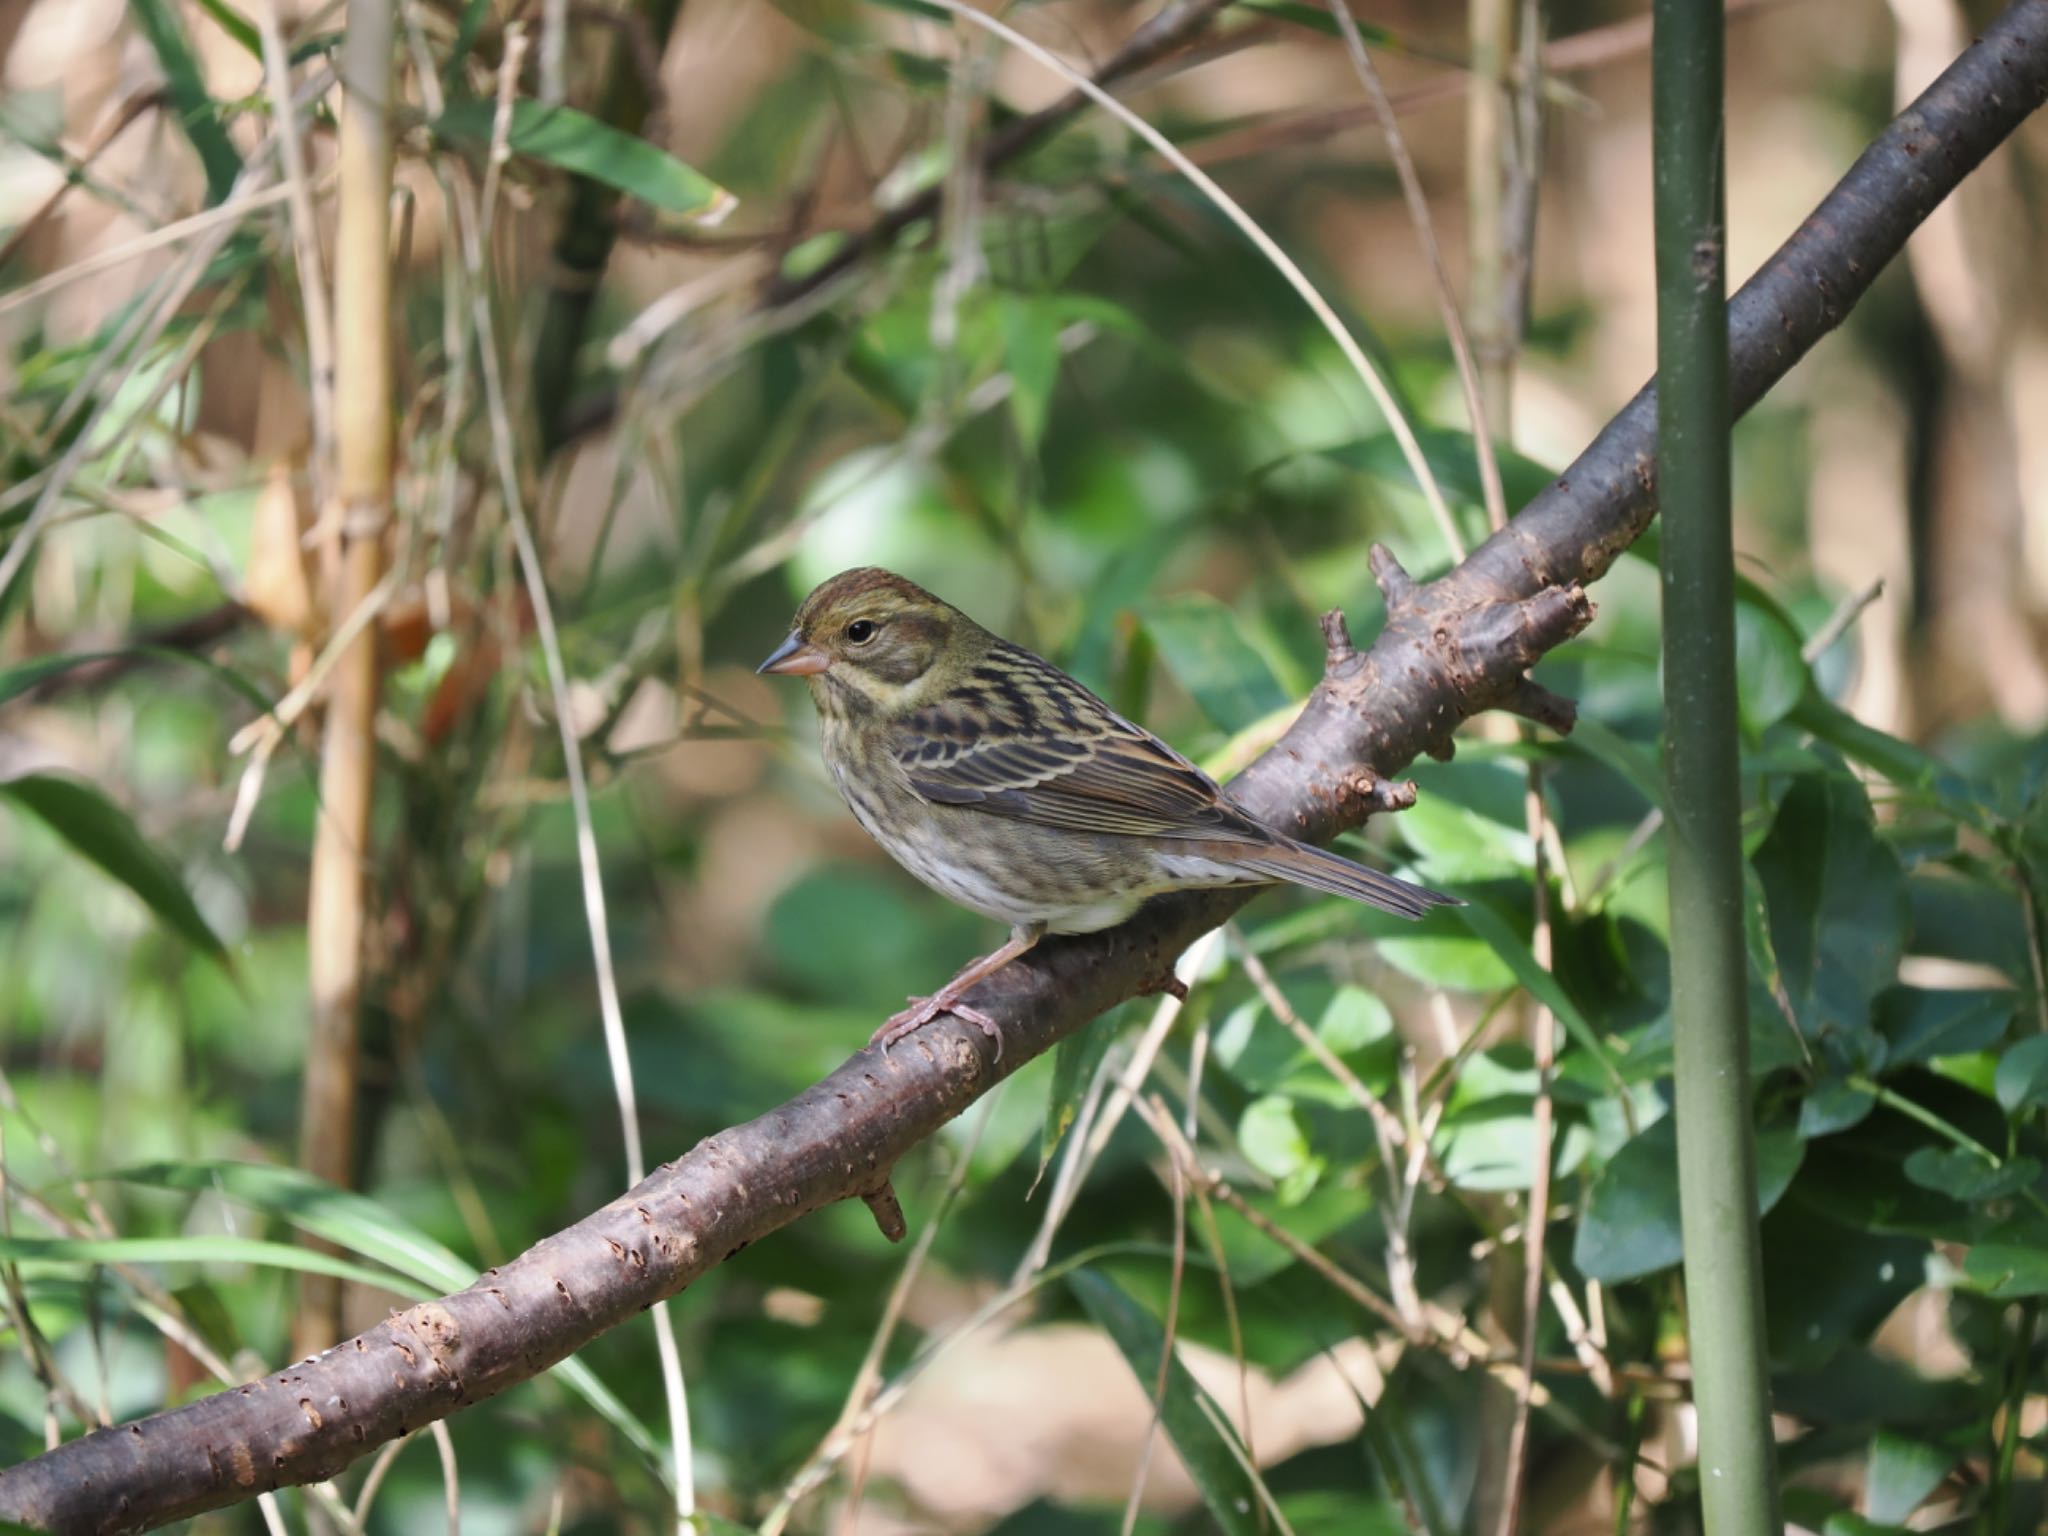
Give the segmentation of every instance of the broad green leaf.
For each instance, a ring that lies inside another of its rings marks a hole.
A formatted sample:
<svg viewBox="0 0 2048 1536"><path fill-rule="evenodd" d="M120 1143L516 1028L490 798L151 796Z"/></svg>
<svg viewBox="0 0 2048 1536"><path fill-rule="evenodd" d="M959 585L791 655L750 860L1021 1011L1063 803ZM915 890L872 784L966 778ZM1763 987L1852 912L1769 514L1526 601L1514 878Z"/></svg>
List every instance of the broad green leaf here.
<svg viewBox="0 0 2048 1536"><path fill-rule="evenodd" d="M1239 1458L1244 1454L1222 1413L1175 1357L1167 1362L1166 1390L1160 1404L1160 1423L1188 1470L1213 1520L1225 1536L1263 1536L1262 1493L1252 1482ZM1166 1343L1161 1325L1114 1282L1095 1270L1083 1269L1068 1276L1068 1283L1092 1318L1117 1345L1149 1400L1157 1387Z"/></svg>
<svg viewBox="0 0 2048 1536"><path fill-rule="evenodd" d="M1942 1482L1959 1458L1955 1452L1926 1441L1900 1435L1888 1430L1881 1430L1871 1439L1865 1483L1866 1513L1871 1520L1882 1525L1901 1525Z"/></svg>
<svg viewBox="0 0 2048 1536"><path fill-rule="evenodd" d="M647 141L621 131L576 108L549 106L524 98L513 104L507 142L513 151L607 185L663 211L707 224L722 219L734 204L733 195L690 166ZM495 102L460 101L451 104L432 126L445 139L482 146L492 143L496 113Z"/></svg>
<svg viewBox="0 0 2048 1536"><path fill-rule="evenodd" d="M1878 838L1864 791L1847 773L1810 773L1797 778L1780 802L1770 833L1752 859L1768 900L1770 944L1781 969L1785 991L1809 1045L1831 1030L1859 1031L1870 1027L1874 997L1893 982L1904 941L1906 914L1903 876L1896 854Z"/></svg>
<svg viewBox="0 0 2048 1536"><path fill-rule="evenodd" d="M1238 1133L1241 1148L1249 1164L1277 1183L1282 1204L1294 1204L1312 1190L1328 1163L1313 1151L1291 1100L1279 1095L1265 1095L1249 1103L1239 1120Z"/></svg>
<svg viewBox="0 0 2048 1536"><path fill-rule="evenodd" d="M1458 1188L1489 1193L1530 1189L1536 1165L1535 1121L1527 1098L1497 1100L1477 1110L1447 1116L1436 1137L1440 1165L1449 1181Z"/></svg>
<svg viewBox="0 0 2048 1536"><path fill-rule="evenodd" d="M93 786L71 777L37 774L0 782L0 797L39 818L76 851L137 896L164 925L194 947L230 970L232 965L224 945L208 925L175 870L142 835L129 816Z"/></svg>
<svg viewBox="0 0 2048 1536"><path fill-rule="evenodd" d="M1431 916L1420 923L1380 937L1376 942L1377 954L1396 970L1424 984L1457 992L1490 993L1516 983L1517 974L1485 939L1457 931L1459 924ZM1460 918L1466 909L1457 909Z"/></svg>
<svg viewBox="0 0 2048 1536"><path fill-rule="evenodd" d="M2000 1056L1995 1075L1995 1091L1999 1102L2009 1115L2017 1115L2048 1099L2048 1036L2032 1035L2018 1042Z"/></svg>
<svg viewBox="0 0 2048 1536"><path fill-rule="evenodd" d="M1272 652L1258 643L1250 626L1234 611L1207 594L1187 593L1146 605L1141 616L1165 667L1193 698L1213 724L1227 732L1239 731L1295 701Z"/></svg>
<svg viewBox="0 0 2048 1536"><path fill-rule="evenodd" d="M208 182L208 204L219 204L229 195L243 165L227 134L219 106L208 93L175 0L130 0L130 9L157 58L183 130L199 156Z"/></svg>
<svg viewBox="0 0 2048 1536"><path fill-rule="evenodd" d="M1811 1371L1825 1369L1842 1349L1870 1336L1906 1297L1925 1283L1930 1244L1926 1239L1860 1230L1839 1220L1824 1198L1810 1197L1803 1178L1800 1186L1763 1224L1763 1251L1769 1355L1778 1370Z"/></svg>
<svg viewBox="0 0 2048 1536"><path fill-rule="evenodd" d="M1970 1149L1957 1147L1920 1147L1906 1158L1903 1167L1904 1175L1915 1184L1966 1203L1980 1203L2005 1199L2032 1185L2041 1176L2041 1164L2029 1157L2016 1157L1999 1164Z"/></svg>
<svg viewBox="0 0 2048 1536"><path fill-rule="evenodd" d="M1963 1274L1973 1287L1995 1298L2006 1299L2048 1295L2048 1232L2036 1221L2018 1221L1998 1228L1970 1248L1964 1259Z"/></svg>
<svg viewBox="0 0 2048 1536"><path fill-rule="evenodd" d="M481 30L491 8L491 0L465 0L456 35L442 71L443 81L452 83L457 80Z"/></svg>
<svg viewBox="0 0 2048 1536"><path fill-rule="evenodd" d="M1803 697L1810 680L1797 632L1776 614L1752 604L1737 604L1736 629L1739 710L1743 726L1755 737L1785 717Z"/></svg>
<svg viewBox="0 0 2048 1536"><path fill-rule="evenodd" d="M1667 1115L1626 1143L1594 1182L1574 1243L1574 1261L1587 1276L1609 1283L1639 1278L1677 1264L1683 1255L1679 1210L1675 1120ZM1756 1140L1759 1210L1767 1214L1784 1194L1804 1157L1805 1144L1790 1129L1761 1132Z"/></svg>
<svg viewBox="0 0 2048 1536"><path fill-rule="evenodd" d="M1521 877L1532 867L1532 853L1525 820L1526 775L1507 762L1456 763L1419 772L1417 777L1421 792L1415 805L1399 817L1400 836L1416 854L1419 874L1425 881L1455 883Z"/></svg>
<svg viewBox="0 0 2048 1536"><path fill-rule="evenodd" d="M1979 989L1931 990L1897 985L1881 993L1876 1004L1877 1026L1888 1042L1887 1060L1892 1069L1934 1058L1987 1049L2003 1038L2015 1015L2020 995L2009 989Z"/></svg>

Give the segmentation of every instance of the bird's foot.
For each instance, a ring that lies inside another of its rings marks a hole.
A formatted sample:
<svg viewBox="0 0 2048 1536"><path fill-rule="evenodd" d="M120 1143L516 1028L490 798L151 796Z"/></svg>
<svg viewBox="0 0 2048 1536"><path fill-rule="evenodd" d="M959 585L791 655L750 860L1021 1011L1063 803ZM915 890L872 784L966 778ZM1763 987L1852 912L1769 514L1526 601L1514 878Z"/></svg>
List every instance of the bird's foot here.
<svg viewBox="0 0 2048 1536"><path fill-rule="evenodd" d="M869 1047L879 1047L885 1055L890 1047L935 1018L948 1013L981 1029L994 1043L998 1061L1002 1050L1002 1035L996 1021L983 1011L948 996L942 991L928 998L910 998L910 1006L892 1017L870 1038Z"/></svg>

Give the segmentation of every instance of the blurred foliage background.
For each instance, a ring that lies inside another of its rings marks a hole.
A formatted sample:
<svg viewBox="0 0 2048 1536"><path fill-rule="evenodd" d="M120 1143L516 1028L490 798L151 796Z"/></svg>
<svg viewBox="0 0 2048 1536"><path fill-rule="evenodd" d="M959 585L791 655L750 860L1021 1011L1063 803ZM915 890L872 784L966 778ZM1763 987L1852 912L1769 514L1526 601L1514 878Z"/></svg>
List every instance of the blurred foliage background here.
<svg viewBox="0 0 2048 1536"><path fill-rule="evenodd" d="M916 0L403 5L396 222L399 462L386 594L355 1196L295 1177L308 1010L306 909L320 704L264 734L332 633L300 545L318 504L308 295L285 201L250 180L279 124L255 0L26 0L0 9L0 570L1 1458L203 1393L286 1359L306 1232L337 1243L352 1329L519 1250L618 1192L624 1169L557 726L565 707L584 756L642 1128L656 1160L781 1102L994 936L886 862L843 812L816 760L806 702L751 675L811 583L851 563L891 565L1049 656L1219 772L1255 753L1319 675L1321 611L1376 628L1370 541L1428 575L1452 560L1368 394L1275 271L1121 125L1091 111L981 174L978 147L1064 86ZM1670 1127L1655 565L1631 558L1600 586L1598 623L1541 673L1582 707L1569 741L1470 728L1454 762L1419 766L1420 805L1372 827L1370 856L1472 902L1413 928L1289 890L1198 951L1185 1010L1129 1005L1009 1083L896 1174L918 1248L889 1248L860 1209L828 1210L712 1272L673 1309L689 1393L694 1493L707 1518L802 1531L1489 1531L1518 1479L1526 1531L1685 1529L1694 1489ZM2048 138L2037 121L1915 239L1908 258L1736 436L1753 1010L1772 1346L1790 1517L1828 1532L2034 1522L2042 1506L2040 1296L2048 1293L2043 946L2048 699L2048 340L2036 283ZM1469 542L1485 532L1466 419L1429 272L1358 78L1320 8L1246 0L1126 83L1125 99L1211 171L1336 302L1418 421ZM1542 128L1502 238L1532 273L1524 346L1493 362L1510 507L1569 459L1648 374L1653 352L1645 18L1615 6L1544 0L1542 79L1503 72ZM1731 17L1731 268L1746 274L1970 33L1952 0L1778 0ZM647 1531L673 1524L672 1424L645 1322L586 1349L577 1379L545 1378L449 1421L465 1531ZM1467 286L1468 168L1499 194L1504 143L1469 132L1467 34L1492 3L1363 14L1456 283ZM280 4L313 215L330 243L337 5ZM339 1487L375 1533L438 1528L446 1463L421 1444ZM494 409L541 539L570 688L550 690L509 539ZM1149 12L1080 0L1012 10L1010 21L1084 69L1112 55ZM1518 1265L1540 1094L1556 1114L1543 1307L1523 1319ZM813 289L876 217L935 187L941 203ZM1106 1126L1104 1087L1159 1024L1140 1110ZM1526 1447L1509 1435L1524 1322L1540 1365ZM1554 1084L1534 1068L1532 994L1565 1026ZM1533 766L1559 856L1539 865L1524 802ZM482 191L488 228L468 260L451 208ZM1231 1192L1173 1172L1170 1124ZM337 1502L289 1496L275 1519L337 1523ZM1391 1161L1362 1095L1406 1135ZM201 1524L256 1530L252 1507Z"/></svg>

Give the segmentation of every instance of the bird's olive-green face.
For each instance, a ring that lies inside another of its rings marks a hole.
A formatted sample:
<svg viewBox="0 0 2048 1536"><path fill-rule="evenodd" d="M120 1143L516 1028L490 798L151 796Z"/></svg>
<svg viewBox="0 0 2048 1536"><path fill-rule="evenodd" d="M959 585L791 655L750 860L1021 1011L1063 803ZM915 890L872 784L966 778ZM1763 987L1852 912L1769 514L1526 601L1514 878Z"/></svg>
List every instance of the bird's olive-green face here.
<svg viewBox="0 0 2048 1536"><path fill-rule="evenodd" d="M825 584L806 601L789 636L759 668L762 673L803 676L813 680L822 701L836 694L846 703L887 708L906 705L918 698L920 685L942 657L958 617L950 607L895 578L883 583L877 573L853 572Z"/></svg>

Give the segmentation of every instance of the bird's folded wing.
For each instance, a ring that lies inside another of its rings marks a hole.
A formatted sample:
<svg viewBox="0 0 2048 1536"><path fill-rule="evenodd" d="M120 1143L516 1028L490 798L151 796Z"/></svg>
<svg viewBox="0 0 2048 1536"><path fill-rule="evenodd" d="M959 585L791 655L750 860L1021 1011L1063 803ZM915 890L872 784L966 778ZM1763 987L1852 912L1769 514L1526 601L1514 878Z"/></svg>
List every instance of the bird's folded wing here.
<svg viewBox="0 0 2048 1536"><path fill-rule="evenodd" d="M917 734L897 744L897 755L912 789L928 800L1054 827L1122 835L1253 843L1267 842L1267 834L1219 797L1214 781L1151 735L1121 719L1089 696L1099 713L1092 730L979 736L969 741Z"/></svg>

